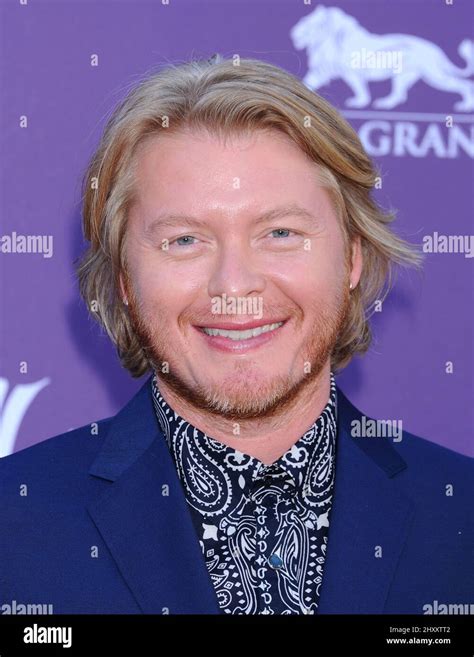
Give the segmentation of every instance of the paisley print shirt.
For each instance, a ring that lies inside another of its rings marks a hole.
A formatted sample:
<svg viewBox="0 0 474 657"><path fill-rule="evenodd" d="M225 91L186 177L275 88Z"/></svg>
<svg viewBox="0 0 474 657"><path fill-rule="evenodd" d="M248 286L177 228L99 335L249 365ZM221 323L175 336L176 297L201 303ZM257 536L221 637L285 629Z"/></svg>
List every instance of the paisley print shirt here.
<svg viewBox="0 0 474 657"><path fill-rule="evenodd" d="M258 459L227 446L207 435L176 414L160 394L156 375L152 379L153 400L158 420L171 452L188 504L206 565L215 590L221 611L228 614L312 614L317 612L325 559L334 479L337 403L335 380L331 372L330 395L327 405L311 427L290 449L271 465L266 465Z"/></svg>

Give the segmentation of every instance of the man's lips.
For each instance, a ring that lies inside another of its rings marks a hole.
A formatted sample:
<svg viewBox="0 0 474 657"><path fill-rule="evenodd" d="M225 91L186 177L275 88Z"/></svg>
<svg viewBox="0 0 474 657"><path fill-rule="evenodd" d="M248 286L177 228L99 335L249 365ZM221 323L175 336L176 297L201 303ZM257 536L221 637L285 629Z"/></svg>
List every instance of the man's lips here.
<svg viewBox="0 0 474 657"><path fill-rule="evenodd" d="M285 323L288 318L263 318L265 319L255 320L243 323L233 322L224 322L218 323L212 322L198 325L194 325L200 329L206 328L226 330L243 331L278 323Z"/></svg>
<svg viewBox="0 0 474 657"><path fill-rule="evenodd" d="M242 353L259 347L271 341L276 337L287 322L287 318L281 321L271 319L269 320L260 320L243 323L229 322L195 327L206 341L207 345L218 350L228 352L237 352ZM230 334L220 334L216 332L221 331L230 332ZM254 336L252 330L257 333Z"/></svg>

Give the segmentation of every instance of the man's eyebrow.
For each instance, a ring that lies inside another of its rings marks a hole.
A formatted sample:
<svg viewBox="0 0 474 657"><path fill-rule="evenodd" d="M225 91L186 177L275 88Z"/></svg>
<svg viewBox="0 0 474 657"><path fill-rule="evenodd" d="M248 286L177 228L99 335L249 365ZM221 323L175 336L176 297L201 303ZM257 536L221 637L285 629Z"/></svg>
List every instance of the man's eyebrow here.
<svg viewBox="0 0 474 657"><path fill-rule="evenodd" d="M154 219L147 227L145 233L149 235L160 229L169 227L184 226L192 228L205 227L207 223L192 216L181 214L163 214ZM289 216L294 216L299 217L315 225L318 223L316 216L298 205L291 204L283 206L277 207L262 214L255 219L253 223L256 225L280 219Z"/></svg>

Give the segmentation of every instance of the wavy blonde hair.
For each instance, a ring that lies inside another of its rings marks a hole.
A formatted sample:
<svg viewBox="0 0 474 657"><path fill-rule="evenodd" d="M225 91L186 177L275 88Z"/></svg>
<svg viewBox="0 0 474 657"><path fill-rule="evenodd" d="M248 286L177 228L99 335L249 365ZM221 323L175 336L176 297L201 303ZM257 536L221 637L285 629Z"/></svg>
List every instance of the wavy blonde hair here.
<svg viewBox="0 0 474 657"><path fill-rule="evenodd" d="M124 240L129 210L134 201L137 146L162 131L205 130L222 136L257 130L278 130L289 136L316 165L320 181L328 190L340 221L347 247L356 236L360 236L363 258L363 269L360 281L351 294L349 312L331 356L331 368L336 371L346 366L354 355L366 353L371 341L369 321L375 300L384 300L393 283L393 264L419 267L423 257L416 248L394 234L390 227L396 213L383 211L370 196L379 176L354 130L327 101L307 88L294 76L276 66L254 59L228 60L215 57L205 61L193 61L149 73L127 95L110 116L99 145L90 162L83 179L83 228L85 237L90 243L77 268L80 292L91 313L105 329L114 343L123 366L136 378L151 369L133 328L127 308L122 301L119 275L127 273L124 251Z"/></svg>

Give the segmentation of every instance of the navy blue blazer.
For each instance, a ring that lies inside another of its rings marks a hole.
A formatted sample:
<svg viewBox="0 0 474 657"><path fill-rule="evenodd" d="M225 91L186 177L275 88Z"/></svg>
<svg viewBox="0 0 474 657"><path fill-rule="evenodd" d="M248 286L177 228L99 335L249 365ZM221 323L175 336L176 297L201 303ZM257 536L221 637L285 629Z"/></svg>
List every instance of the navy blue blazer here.
<svg viewBox="0 0 474 657"><path fill-rule="evenodd" d="M116 416L55 437L0 460L0 614L4 604L51 604L53 613L218 614L220 610L175 467L156 418L149 380ZM405 432L400 443L379 437L351 438L351 422L362 417L338 387L338 428L335 489L329 529L329 542L320 599L319 613L427 613L426 605L465 604L474 602L473 529L470 518L473 500L473 476L472 459Z"/></svg>

